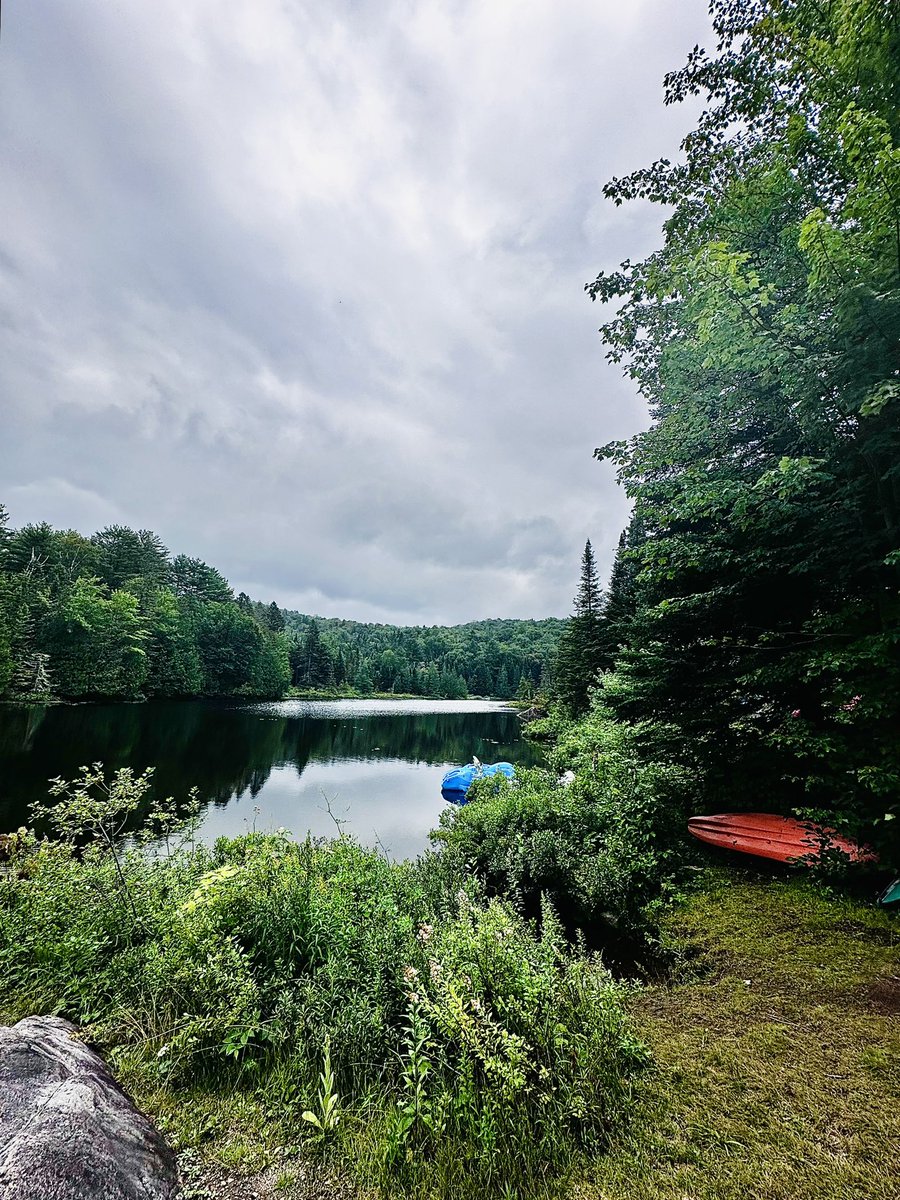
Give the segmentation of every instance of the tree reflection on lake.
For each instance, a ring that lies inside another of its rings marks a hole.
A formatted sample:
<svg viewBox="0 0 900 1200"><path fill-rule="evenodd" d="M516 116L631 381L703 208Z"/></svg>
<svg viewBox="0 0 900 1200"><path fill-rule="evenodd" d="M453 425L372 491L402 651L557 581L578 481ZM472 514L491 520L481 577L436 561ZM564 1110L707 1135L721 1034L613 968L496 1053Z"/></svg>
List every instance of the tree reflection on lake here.
<svg viewBox="0 0 900 1200"><path fill-rule="evenodd" d="M412 855L423 849L444 805L439 784L447 767L471 760L473 753L486 762L504 759L527 766L537 760L535 749L522 740L517 714L501 705L482 701L285 701L241 706L188 701L152 704L123 704L0 709L0 832L26 823L29 803L45 796L50 777L73 777L81 765L101 760L108 768L155 766L155 794L182 797L196 786L204 808L200 835L204 840L249 829L289 828L296 836L335 834L335 818L368 845L383 845L394 858Z"/></svg>

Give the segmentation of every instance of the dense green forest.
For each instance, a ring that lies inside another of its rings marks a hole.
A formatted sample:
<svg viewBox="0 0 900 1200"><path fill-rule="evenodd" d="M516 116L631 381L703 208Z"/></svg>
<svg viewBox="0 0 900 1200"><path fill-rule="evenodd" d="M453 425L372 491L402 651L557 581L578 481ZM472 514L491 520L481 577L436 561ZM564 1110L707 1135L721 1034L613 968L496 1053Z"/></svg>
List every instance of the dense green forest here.
<svg viewBox="0 0 900 1200"><path fill-rule="evenodd" d="M661 249L597 278L587 290L607 307L602 337L651 405L650 429L595 453L615 465L634 506L605 591L588 543L572 618L562 631L550 714L529 727L545 744L544 766L474 783L466 804L445 809L432 853L398 865L342 836L327 843L262 833L148 854L116 846L114 832L144 802L151 780L124 769L106 781L99 766L53 784L46 841L24 829L6 840L10 864L0 907L0 1012L68 1015L110 1054L130 1089L193 1152L252 1170L284 1164L284 1194L309 1195L300 1149L356 1176L363 1195L680 1200L889 1197L897 1192L897 919L872 901L900 866L900 11L898 0L711 0L717 45L665 79L668 103L699 95L705 108L677 163L660 162L606 186L610 201L651 200L667 210ZM217 638L199 633L240 619L283 682L328 656L332 673L405 687L422 668L462 676L457 647L481 647L485 675L536 679L522 631L487 623L457 631L392 631L313 620L170 583L165 576L112 568L115 537L45 533L69 553L31 555L23 530L3 540L1 671L88 680L85 644L107 647L103 671L149 671L148 616L170 595L172 641L200 671ZM872 842L881 860L851 867L840 854L769 871L746 856L714 857L686 834L689 815L707 810L775 810L825 819ZM176 810L162 804L146 836L179 835ZM196 613L198 637L185 635L180 613ZM531 630L546 646L553 629Z"/></svg>
<svg viewBox="0 0 900 1200"><path fill-rule="evenodd" d="M564 640L558 692L571 713L583 712L592 702L639 732L645 755L683 767L697 779L698 801L748 807L812 807L857 819L887 836L900 792L900 51L900 17L895 3L776 3L746 0L712 5L720 45L714 55L695 48L686 66L665 79L667 103L706 93L710 99L680 163L659 162L605 187L616 205L639 197L671 207L661 250L598 277L587 290L611 312L601 331L611 360L622 364L651 406L650 430L594 452L614 465L635 506L602 601L587 561L573 621Z"/></svg>
<svg viewBox="0 0 900 1200"><path fill-rule="evenodd" d="M113 525L87 539L73 530L58 531L43 523L9 531L5 512L0 505L0 694L25 699L111 697L129 699L145 696L279 696L290 686L289 639L256 619L248 598L234 598L229 584L217 570L198 559L180 555L172 558L156 534Z"/></svg>
<svg viewBox="0 0 900 1200"><path fill-rule="evenodd" d="M309 617L253 601L244 592L235 596L225 577L200 559L170 555L158 535L114 525L87 538L71 530L57 531L45 523L10 530L5 510L0 505L0 697L39 700L57 696L68 699L210 696L279 697L293 685L306 691L382 692L462 699L469 694L528 697L547 680L562 622L495 620L448 628L403 628Z"/></svg>
<svg viewBox="0 0 900 1200"><path fill-rule="evenodd" d="M485 620L452 627L399 627L311 617L285 610L287 629L297 640L291 654L294 686L316 689L351 685L362 693L377 691L460 698L468 694L528 698L538 689L549 687L558 640L565 623L555 617L542 620Z"/></svg>

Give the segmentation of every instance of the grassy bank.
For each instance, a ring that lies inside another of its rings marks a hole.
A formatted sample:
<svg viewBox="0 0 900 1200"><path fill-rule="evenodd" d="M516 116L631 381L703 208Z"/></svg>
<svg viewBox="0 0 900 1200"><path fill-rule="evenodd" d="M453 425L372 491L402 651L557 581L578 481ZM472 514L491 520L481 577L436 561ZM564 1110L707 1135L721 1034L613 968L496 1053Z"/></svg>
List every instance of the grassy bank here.
<svg viewBox="0 0 900 1200"><path fill-rule="evenodd" d="M298 843L279 833L158 849L187 833L165 802L148 820L156 850L117 851L115 833L142 802L150 777L85 769L79 781L55 785L51 842L24 834L3 845L11 855L0 883L0 1019L57 1012L80 1026L143 1106L158 1120L213 1200L232 1200L248 1172L270 1196L546 1197L585 1200L812 1200L893 1197L890 1147L900 1132L896 1063L899 978L897 916L839 897L795 878L687 872L686 855L705 852L682 844L684 775L638 756L629 731L598 717L556 739L550 768L482 785L474 802L446 814L440 834L442 852L394 865L346 838ZM642 977L643 985L623 983L607 966ZM560 781L561 762L572 763L574 779Z"/></svg>
<svg viewBox="0 0 900 1200"><path fill-rule="evenodd" d="M896 1200L896 1154L900 1133L900 923L884 911L826 895L798 882L718 877L665 919L666 934L685 960L678 979L671 984L643 989L631 1002L632 1017L651 1048L655 1066L637 1083L637 1111L628 1133L570 1191L579 1200L879 1200Z"/></svg>

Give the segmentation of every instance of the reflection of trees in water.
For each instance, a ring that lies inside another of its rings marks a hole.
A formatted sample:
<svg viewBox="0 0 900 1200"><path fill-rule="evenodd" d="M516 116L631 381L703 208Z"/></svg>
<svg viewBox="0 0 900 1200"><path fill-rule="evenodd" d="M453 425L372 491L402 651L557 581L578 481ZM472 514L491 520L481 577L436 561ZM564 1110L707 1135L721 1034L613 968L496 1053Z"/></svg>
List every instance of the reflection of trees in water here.
<svg viewBox="0 0 900 1200"><path fill-rule="evenodd" d="M421 713L386 716L327 718L264 715L255 709L190 702L0 710L0 830L13 828L27 820L28 804L46 796L48 779L54 776L73 777L84 762L102 761L108 769L129 765L139 771L150 765L156 767L154 795L184 797L195 786L205 804L225 805L235 796L260 794L273 768L293 765L300 776L310 761L399 759L426 764L469 761L473 753L486 762L508 759L525 764L535 761L533 748L520 740L519 719L512 713Z"/></svg>
<svg viewBox="0 0 900 1200"><path fill-rule="evenodd" d="M518 719L513 713L427 713L398 716L377 716L355 719L319 719L301 718L284 722L296 729L295 735L307 749L306 757L294 759L301 768L309 760L400 758L407 761L429 764L469 761L473 754L489 762L515 754L520 762L532 751L521 743Z"/></svg>

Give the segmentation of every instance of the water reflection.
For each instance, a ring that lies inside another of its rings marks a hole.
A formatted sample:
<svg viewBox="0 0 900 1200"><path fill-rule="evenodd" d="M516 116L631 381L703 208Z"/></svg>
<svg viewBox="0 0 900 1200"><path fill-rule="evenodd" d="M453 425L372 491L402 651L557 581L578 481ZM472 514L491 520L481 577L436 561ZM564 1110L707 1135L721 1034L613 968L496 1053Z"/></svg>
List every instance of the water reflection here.
<svg viewBox="0 0 900 1200"><path fill-rule="evenodd" d="M448 766L469 761L473 753L485 761L534 762L534 750L522 740L516 714L487 702L396 701L388 702L350 701L314 703L287 701L263 705L235 706L197 702L62 707L0 710L0 831L25 823L29 803L46 795L47 781L54 776L72 777L81 765L100 760L108 766L156 767L156 794L180 797L196 786L205 808L201 837L242 832L248 827L291 829L296 835L334 833L336 818L369 845L381 844L397 858L422 850L444 804L439 792L442 777Z"/></svg>

